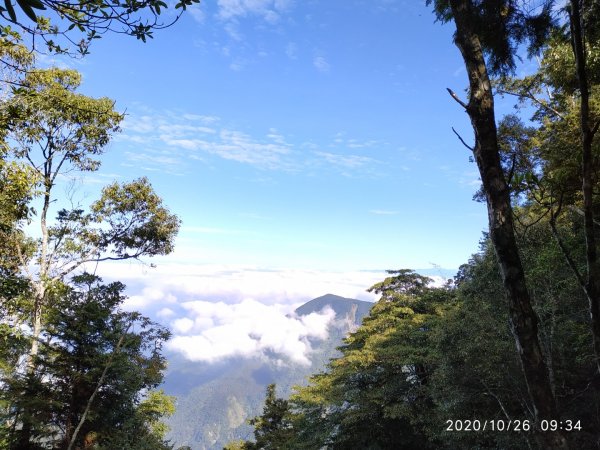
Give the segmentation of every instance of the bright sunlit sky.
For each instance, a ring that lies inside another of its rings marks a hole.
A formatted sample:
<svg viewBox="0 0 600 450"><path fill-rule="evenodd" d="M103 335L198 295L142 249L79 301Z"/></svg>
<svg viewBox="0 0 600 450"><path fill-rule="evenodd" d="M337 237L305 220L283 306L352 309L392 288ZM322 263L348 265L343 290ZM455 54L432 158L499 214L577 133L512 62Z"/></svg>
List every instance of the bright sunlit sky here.
<svg viewBox="0 0 600 450"><path fill-rule="evenodd" d="M464 97L467 80L459 52L452 43L453 25L436 24L431 10L421 0L339 0L317 1L279 0L203 0L170 29L159 32L146 44L123 35L107 35L92 44L91 55L82 60L65 62L83 74L82 93L113 98L118 110L128 113L121 132L109 146L99 173L87 174L81 189L92 199L101 184L147 176L166 203L183 221L174 254L155 260L159 267L155 270L131 264L106 267L98 273L122 279L130 286L130 303L168 321L177 333L193 333L189 317L197 308L183 305L185 301L225 302L233 309L250 300L272 305L295 304L329 292L361 298L374 298L363 291L384 276L385 269L442 267L455 270L476 250L487 221L484 205L471 200L479 184L476 166L450 128L454 126L469 143L473 139L467 116L445 91L448 86ZM197 333L207 331L206 317L195 324ZM218 325L213 313L205 313Z"/></svg>
<svg viewBox="0 0 600 450"><path fill-rule="evenodd" d="M108 35L93 44L91 56L69 64L83 73L82 93L116 99L117 109L128 114L121 133L110 146L97 178L107 180L148 176L171 210L184 220L175 258L195 263L219 263L334 270L431 267L431 263L447 268L457 268L475 249L486 222L484 206L470 200L479 180L475 165L468 161L469 153L451 132L452 125L471 140L467 117L445 91L448 86L461 93L467 82L458 51L452 44L452 25L441 26L422 1L376 1L205 0L171 28L155 34L154 39L145 44L122 35Z"/></svg>

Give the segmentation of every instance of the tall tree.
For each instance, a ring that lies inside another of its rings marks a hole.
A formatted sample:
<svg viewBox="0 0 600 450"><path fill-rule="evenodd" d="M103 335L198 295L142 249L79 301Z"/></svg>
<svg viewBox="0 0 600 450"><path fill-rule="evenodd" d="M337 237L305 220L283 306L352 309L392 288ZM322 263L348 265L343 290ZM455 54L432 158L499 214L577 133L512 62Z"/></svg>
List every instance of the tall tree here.
<svg viewBox="0 0 600 450"><path fill-rule="evenodd" d="M568 7L571 44L574 57L579 94L581 162L584 225L586 248L587 277L583 286L589 301L593 340L597 366L600 374L600 259L598 254L595 218L594 195L595 172L598 168L593 155L593 144L594 138L600 126L600 111L594 111L590 104L590 84L588 69L587 56L590 42L596 44L600 43L600 27L596 22L600 13L600 4L596 0L586 4L581 0L571 0Z"/></svg>
<svg viewBox="0 0 600 450"><path fill-rule="evenodd" d="M277 397L275 391L276 387L275 384L270 384L267 388L264 408L262 415L251 419L249 423L255 427L254 434L256 442L252 444L248 443L246 448L251 449L257 449L272 450L289 448L289 442L293 433L290 410L288 401Z"/></svg>
<svg viewBox="0 0 600 450"><path fill-rule="evenodd" d="M486 52L490 57L490 67L497 72L510 71L514 66L514 43L530 35L535 46L543 41L544 33L548 28L543 26L549 12L547 5L539 16L527 18L523 11L519 11L515 1L475 0L440 0L435 2L438 17L444 20L453 20L456 26L454 40L462 55L469 79L469 101L465 104L453 93L453 97L463 106L470 118L476 141L472 149L480 174L487 203L490 235L500 267L509 306L509 320L534 408L536 421L559 418L547 368L538 337L538 318L533 310L515 237L510 192L503 173L500 156L494 108L494 99L488 71L488 64L483 56ZM549 433L538 433L538 440L547 448L568 448L567 441L561 432Z"/></svg>
<svg viewBox="0 0 600 450"><path fill-rule="evenodd" d="M600 5L597 1L586 2L574 1L568 3L561 11L562 26L555 29L544 51L539 70L534 74L521 79L505 78L498 83L499 93L516 95L521 102L528 101L535 110L533 118L539 125L517 146L516 153L526 154L525 147L538 147L536 152L542 157L523 174L528 176L537 171L536 177L518 177L518 190L526 193L527 200L535 203L550 215L555 235L576 278L588 299L594 350L599 373L600 369L600 262L598 255L597 219L598 211L597 191L598 187L598 162L596 156L599 144L596 134L600 125L600 111L598 107L600 77L600 29L598 25ZM565 245L565 239L557 232L560 221L574 212L580 215L583 223L581 236L586 249L581 260L576 248Z"/></svg>
<svg viewBox="0 0 600 450"><path fill-rule="evenodd" d="M31 284L34 293L31 308L32 343L29 362L32 371L38 349L45 307L49 301L48 292L85 263L109 260L140 259L140 257L166 254L172 251L174 237L179 229L179 219L168 212L146 178L129 183L110 185L103 189L101 198L92 204L89 213L78 207L68 210L59 210L55 224L50 224L51 204L57 200L55 189L60 176L71 171L95 171L101 163L97 158L104 150L112 134L116 132L122 116L113 110L113 102L107 98L93 99L74 92L80 81L80 74L71 70L50 69L30 71L24 79L25 88L19 90L2 107L17 112L12 115L8 136L14 144L11 150L13 158L29 165L39 183L41 206L38 216L40 236L34 251L24 248L16 241L20 267Z"/></svg>
<svg viewBox="0 0 600 450"><path fill-rule="evenodd" d="M120 283L102 284L98 277L85 274L74 278L75 288L65 287L53 291L55 309L48 311L43 343L38 356L36 373L21 373L3 380L2 394L11 405L2 421L4 425L1 433L7 437L11 449L39 448L50 444L57 449L81 448L85 442L102 446L121 441L117 447L131 449L168 448L164 442L164 428L157 422L161 415L172 412L172 400L160 392L150 392L144 400L144 392L157 386L162 380L166 362L161 353L162 345L171 333L137 313L124 312L118 309L125 298L123 294L124 286Z"/></svg>
<svg viewBox="0 0 600 450"><path fill-rule="evenodd" d="M535 435L527 430L535 414L509 325L501 273L491 242L487 238L482 241L481 251L461 267L453 282L441 288L428 287L427 278L408 270L392 271L389 277L370 289L382 295L362 325L345 340L339 357L332 360L325 371L311 377L308 386L298 388L287 404L269 399L267 403L282 408L265 409L260 424L272 424L271 433L262 433L261 449L277 440L279 448L309 449L320 448L343 449L432 448L441 449L474 448L547 449L545 442L536 442ZM548 217L533 204L520 208L530 210L530 221L525 227L517 223L516 234L531 292L532 301L539 318L539 335L548 363L551 388L559 400L563 419L573 419L569 440L575 448L594 448L600 428L600 395L588 384L596 362L588 350L591 334L587 323L585 299L551 235ZM506 426L508 422L524 424L522 431L502 432L484 426L482 420L472 425L477 432L448 432L448 418L485 418ZM258 448L249 441L229 444L228 449ZM579 247L577 257L584 258L585 249ZM522 219L527 212L519 210Z"/></svg>
<svg viewBox="0 0 600 450"><path fill-rule="evenodd" d="M296 448L293 444L294 431L293 427L291 407L288 401L276 396L276 384L268 384L266 391L265 402L262 415L253 418L249 420L249 424L254 426L254 442L241 440L232 442L227 444L224 450L283 450Z"/></svg>
<svg viewBox="0 0 600 450"><path fill-rule="evenodd" d="M291 400L293 410L298 413L294 418L295 448L307 449L318 448L350 449L355 448L376 449L399 448L439 448L442 443L427 439L425 429L430 422L433 428L439 428L428 389L435 359L429 344L433 324L452 297L452 292L444 288L432 288L427 285L432 281L409 270L389 271L390 276L369 289L381 296L359 328L348 336L340 348L342 356L332 360L326 371L310 378L308 387L299 388Z"/></svg>

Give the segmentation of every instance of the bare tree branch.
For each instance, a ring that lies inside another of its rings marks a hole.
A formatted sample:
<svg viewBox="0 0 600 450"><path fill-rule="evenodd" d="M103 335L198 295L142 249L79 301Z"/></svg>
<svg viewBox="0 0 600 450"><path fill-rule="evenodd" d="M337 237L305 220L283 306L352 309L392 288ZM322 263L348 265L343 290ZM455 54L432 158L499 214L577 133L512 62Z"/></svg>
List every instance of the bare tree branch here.
<svg viewBox="0 0 600 450"><path fill-rule="evenodd" d="M468 110L468 105L463 102L452 89L448 88L447 89L447 90L453 99L458 103L466 110Z"/></svg>
<svg viewBox="0 0 600 450"><path fill-rule="evenodd" d="M523 94L502 89L498 89L497 91L499 94L503 94L510 95L522 98L524 97L530 100L549 111L561 119L565 119L564 115L559 111L551 106L547 103L537 98L527 89L526 95Z"/></svg>
<svg viewBox="0 0 600 450"><path fill-rule="evenodd" d="M469 149L470 151L474 151L474 148L472 147L467 144L466 143L457 131L452 127L452 130L454 133L465 147Z"/></svg>

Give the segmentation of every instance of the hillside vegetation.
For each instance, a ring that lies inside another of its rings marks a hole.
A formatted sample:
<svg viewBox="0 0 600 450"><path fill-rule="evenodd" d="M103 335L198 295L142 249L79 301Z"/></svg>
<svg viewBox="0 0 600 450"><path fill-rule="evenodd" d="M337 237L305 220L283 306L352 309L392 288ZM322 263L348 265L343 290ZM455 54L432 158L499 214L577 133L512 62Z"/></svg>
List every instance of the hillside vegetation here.
<svg viewBox="0 0 600 450"><path fill-rule="evenodd" d="M238 358L211 365L179 359L174 355L169 360L169 369L165 378L164 390L177 397L176 411L167 421L171 431L166 436L177 445L187 445L196 450L220 450L230 441L247 438L253 434L249 420L261 411L265 389L272 383L277 383L281 395L289 395L294 385L306 384L307 379L311 374L324 368L328 361L339 354L336 348L347 334L358 327L374 304L329 294L312 300L297 308L294 312L300 316L319 312L325 308L332 308L336 314L335 319L328 327L328 339L311 341L310 366L289 362L277 364L275 359L254 359Z"/></svg>

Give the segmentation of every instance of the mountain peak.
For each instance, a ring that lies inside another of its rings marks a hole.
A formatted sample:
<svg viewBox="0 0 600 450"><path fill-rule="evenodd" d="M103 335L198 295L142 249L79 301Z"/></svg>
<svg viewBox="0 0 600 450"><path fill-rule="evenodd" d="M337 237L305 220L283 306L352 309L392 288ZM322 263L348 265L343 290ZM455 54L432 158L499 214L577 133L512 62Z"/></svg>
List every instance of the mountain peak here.
<svg viewBox="0 0 600 450"><path fill-rule="evenodd" d="M356 309L356 316L361 318L367 314L374 303L344 297L329 293L311 300L299 307L295 311L299 316L311 314L315 312L319 312L328 306L333 309L338 318L344 317L351 313L353 309Z"/></svg>

